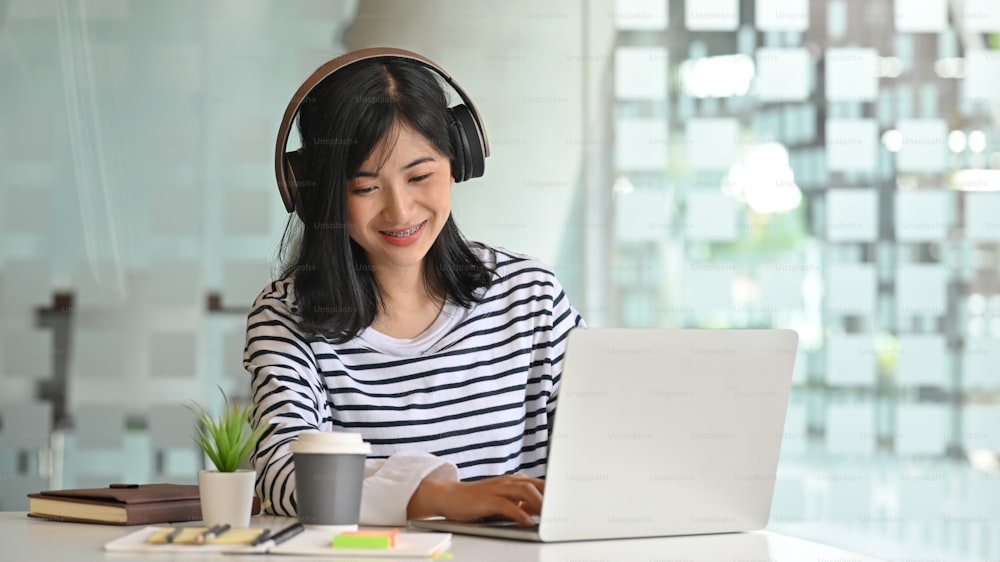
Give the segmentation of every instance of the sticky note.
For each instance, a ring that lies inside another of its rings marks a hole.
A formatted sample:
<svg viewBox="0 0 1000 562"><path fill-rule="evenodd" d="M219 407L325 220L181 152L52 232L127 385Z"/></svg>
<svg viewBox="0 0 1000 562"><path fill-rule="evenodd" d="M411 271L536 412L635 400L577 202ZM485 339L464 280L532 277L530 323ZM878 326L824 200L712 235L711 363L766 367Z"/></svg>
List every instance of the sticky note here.
<svg viewBox="0 0 1000 562"><path fill-rule="evenodd" d="M341 533L335 536L332 542L334 548L380 549L390 549L395 547L398 539L399 531L395 530L387 532L363 531L352 531Z"/></svg>
<svg viewBox="0 0 1000 562"><path fill-rule="evenodd" d="M208 542L212 544L249 544L265 530L260 528L234 528L226 531ZM174 538L173 544L199 544L196 539L209 528L207 527L187 527L182 529L180 534ZM167 544L167 536L175 529L171 527L163 527L151 534L146 541L152 544Z"/></svg>
<svg viewBox="0 0 1000 562"><path fill-rule="evenodd" d="M197 537L208 529L207 527L189 527L181 530L180 534L174 537L173 544L195 544ZM151 534L146 541L153 544L167 544L167 537L174 531L174 527L164 527Z"/></svg>

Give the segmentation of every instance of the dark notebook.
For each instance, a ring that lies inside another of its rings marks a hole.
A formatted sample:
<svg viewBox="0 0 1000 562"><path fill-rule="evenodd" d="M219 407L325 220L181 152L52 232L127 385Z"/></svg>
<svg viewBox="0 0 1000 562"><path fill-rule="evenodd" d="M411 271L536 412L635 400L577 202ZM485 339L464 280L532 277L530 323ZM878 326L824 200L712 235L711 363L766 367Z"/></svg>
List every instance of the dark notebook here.
<svg viewBox="0 0 1000 562"><path fill-rule="evenodd" d="M113 484L107 488L56 490L30 494L28 516L63 521L126 525L142 525L200 520L202 518L198 485L164 484ZM259 513L259 503L255 497L253 513Z"/></svg>

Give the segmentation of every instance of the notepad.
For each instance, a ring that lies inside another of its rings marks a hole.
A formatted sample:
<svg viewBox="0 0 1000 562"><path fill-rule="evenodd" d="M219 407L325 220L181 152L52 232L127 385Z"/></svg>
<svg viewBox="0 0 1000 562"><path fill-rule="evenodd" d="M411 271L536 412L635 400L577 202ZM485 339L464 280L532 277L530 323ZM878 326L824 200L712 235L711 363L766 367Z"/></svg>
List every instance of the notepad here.
<svg viewBox="0 0 1000 562"><path fill-rule="evenodd" d="M382 549L362 548L333 548L334 535L326 531L308 529L278 546L250 546L250 540L264 530L259 528L243 529L231 529L213 541L205 544L195 544L192 537L204 531L205 527L185 527L173 543L166 543L166 537L174 528L169 526L149 526L127 534L104 545L105 551L124 552L169 553L180 557L187 553L196 556L208 553L260 553L335 557L376 558L382 557L395 558L428 558L444 552L450 547L451 533L399 532L395 547Z"/></svg>

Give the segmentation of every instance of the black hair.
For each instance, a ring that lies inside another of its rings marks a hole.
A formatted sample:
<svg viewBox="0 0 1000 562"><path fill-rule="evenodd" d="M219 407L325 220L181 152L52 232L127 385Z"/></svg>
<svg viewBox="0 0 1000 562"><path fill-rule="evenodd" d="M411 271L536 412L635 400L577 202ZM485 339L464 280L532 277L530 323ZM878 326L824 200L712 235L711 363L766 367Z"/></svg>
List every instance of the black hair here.
<svg viewBox="0 0 1000 562"><path fill-rule="evenodd" d="M301 231L294 237L291 230L297 221L292 215L281 241L279 256L284 262L281 278L293 277L300 326L310 335L319 335L339 344L350 340L373 323L384 302L366 252L348 234L347 185L379 146L387 153L374 155L379 159L387 158L392 143L384 141L404 124L427 139L434 147L449 158L453 173L458 170L450 126L451 116L446 95L435 73L415 61L397 57L383 57L350 64L322 81L299 108L298 127L305 159L306 179L299 182ZM450 215L425 258L424 283L429 294L468 307L481 301L479 290L490 286L494 272L475 255Z"/></svg>

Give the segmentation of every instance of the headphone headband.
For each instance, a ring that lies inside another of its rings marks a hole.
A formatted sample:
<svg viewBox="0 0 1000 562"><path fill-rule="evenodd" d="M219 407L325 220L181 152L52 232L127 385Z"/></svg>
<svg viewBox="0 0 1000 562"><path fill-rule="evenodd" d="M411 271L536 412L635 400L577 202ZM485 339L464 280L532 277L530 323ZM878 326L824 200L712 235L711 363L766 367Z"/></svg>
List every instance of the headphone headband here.
<svg viewBox="0 0 1000 562"><path fill-rule="evenodd" d="M293 122L303 102L317 85L340 69L360 61L385 57L403 58L415 61L439 75L457 92L471 116L481 149L481 158L489 157L489 145L482 119L468 95L447 72L430 60L414 52L396 48L368 48L351 52L326 62L310 75L295 92L284 113L278 133L275 152L275 171L279 189L286 209L290 213L295 211L298 203L297 186L290 184L288 180L295 181L294 175L290 179L288 171L290 160L301 158L301 150L293 152L286 152L288 139ZM482 173L482 163L477 174L474 173L468 177L476 177ZM468 178L462 177L455 180L460 181ZM457 154L457 158L461 159L463 154ZM471 143L477 139L468 139Z"/></svg>

